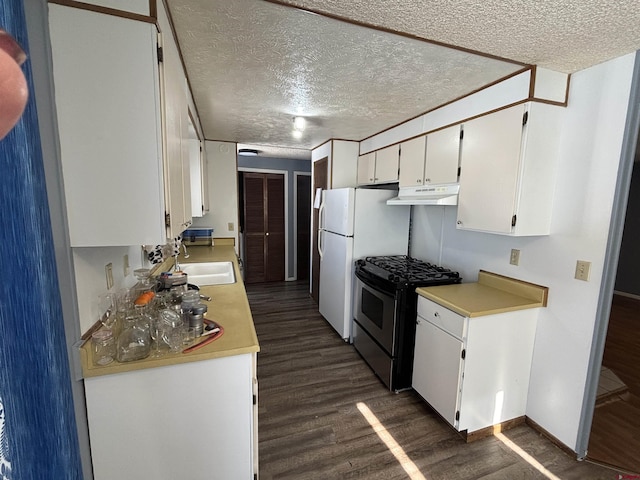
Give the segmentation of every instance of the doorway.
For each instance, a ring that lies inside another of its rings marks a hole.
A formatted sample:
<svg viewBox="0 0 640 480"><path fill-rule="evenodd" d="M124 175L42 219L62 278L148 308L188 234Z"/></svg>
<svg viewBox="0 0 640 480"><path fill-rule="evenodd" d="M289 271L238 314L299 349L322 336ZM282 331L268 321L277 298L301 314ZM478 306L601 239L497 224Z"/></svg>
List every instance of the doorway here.
<svg viewBox="0 0 640 480"><path fill-rule="evenodd" d="M320 257L317 243L319 223L319 209L314 207L313 211L312 250L312 267L311 290L311 295L314 301L318 304L319 300L320 266ZM312 168L313 175L314 201L316 193L319 189L324 190L328 188L328 156L313 163Z"/></svg>
<svg viewBox="0 0 640 480"><path fill-rule="evenodd" d="M311 178L310 174L295 172L295 185L296 197L295 210L295 230L296 234L295 249L295 276L297 280L304 281L309 281L310 265L311 251L310 253L311 225Z"/></svg>
<svg viewBox="0 0 640 480"><path fill-rule="evenodd" d="M285 174L242 172L243 223L245 270L245 283L275 282L285 280L285 238L286 234L285 221Z"/></svg>
<svg viewBox="0 0 640 480"><path fill-rule="evenodd" d="M640 399L640 325L640 286L637 281L636 268L640 263L636 247L640 232L640 168L637 160L634 164L629 193L613 298L611 306L597 395L589 441L587 458L596 462L614 466L630 472L640 473Z"/></svg>

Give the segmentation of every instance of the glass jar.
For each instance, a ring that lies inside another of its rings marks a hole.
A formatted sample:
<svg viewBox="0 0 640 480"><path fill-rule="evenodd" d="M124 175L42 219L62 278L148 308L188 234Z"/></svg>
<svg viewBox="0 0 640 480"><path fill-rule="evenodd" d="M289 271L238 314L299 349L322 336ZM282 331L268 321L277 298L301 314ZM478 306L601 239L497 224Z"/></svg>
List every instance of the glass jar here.
<svg viewBox="0 0 640 480"><path fill-rule="evenodd" d="M136 299L144 293L149 292L154 292L155 288L155 284L151 277L151 273L150 269L144 268L140 268L135 270L134 271L134 275L138 281L132 288L133 293L132 298Z"/></svg>
<svg viewBox="0 0 640 480"><path fill-rule="evenodd" d="M104 366L112 363L116 353L115 339L111 330L100 330L93 333L92 336L93 364L97 366Z"/></svg>
<svg viewBox="0 0 640 480"><path fill-rule="evenodd" d="M175 353L181 350L185 333L184 323L181 315L173 309L165 309L159 313L160 330L161 330L162 339L169 347L170 351Z"/></svg>
<svg viewBox="0 0 640 480"><path fill-rule="evenodd" d="M116 354L118 362L126 362L144 359L150 354L151 346L151 341L148 318L142 315L140 309L128 310L125 317L123 329L118 337Z"/></svg>
<svg viewBox="0 0 640 480"><path fill-rule="evenodd" d="M199 291L193 290L189 290L181 295L181 309L183 321L187 326L190 322L190 317L191 311L193 307L200 303Z"/></svg>

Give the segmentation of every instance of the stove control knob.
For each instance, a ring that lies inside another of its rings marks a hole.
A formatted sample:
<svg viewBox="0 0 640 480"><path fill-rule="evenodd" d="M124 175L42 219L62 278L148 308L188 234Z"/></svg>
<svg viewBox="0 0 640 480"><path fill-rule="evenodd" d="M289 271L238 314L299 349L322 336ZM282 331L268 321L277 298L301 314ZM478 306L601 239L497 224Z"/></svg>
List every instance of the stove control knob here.
<svg viewBox="0 0 640 480"><path fill-rule="evenodd" d="M360 259L356 261L356 264L359 266L364 266L366 264L365 260L361 259Z"/></svg>
<svg viewBox="0 0 640 480"><path fill-rule="evenodd" d="M393 282L397 282L399 279L398 275L390 274L388 276L388 280Z"/></svg>

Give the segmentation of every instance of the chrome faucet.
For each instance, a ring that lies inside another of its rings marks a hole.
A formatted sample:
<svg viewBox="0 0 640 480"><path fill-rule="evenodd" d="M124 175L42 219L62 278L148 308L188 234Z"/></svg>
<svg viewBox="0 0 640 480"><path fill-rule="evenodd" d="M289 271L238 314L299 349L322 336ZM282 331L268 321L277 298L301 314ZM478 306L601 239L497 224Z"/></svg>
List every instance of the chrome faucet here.
<svg viewBox="0 0 640 480"><path fill-rule="evenodd" d="M179 250L178 252L175 256L175 260L174 271L179 271L180 269L179 260L178 262L179 254ZM185 259L189 258L189 255L185 244L183 242L182 245L184 252L184 257Z"/></svg>

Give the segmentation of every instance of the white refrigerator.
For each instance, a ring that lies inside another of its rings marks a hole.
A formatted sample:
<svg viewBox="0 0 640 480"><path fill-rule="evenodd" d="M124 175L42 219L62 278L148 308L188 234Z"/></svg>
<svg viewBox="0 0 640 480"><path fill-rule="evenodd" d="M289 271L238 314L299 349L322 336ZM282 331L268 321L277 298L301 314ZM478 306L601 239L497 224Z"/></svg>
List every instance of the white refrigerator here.
<svg viewBox="0 0 640 480"><path fill-rule="evenodd" d="M318 247L320 258L319 312L341 336L346 341L351 341L351 328L354 286L354 261L369 256L394 255L406 255L408 251L410 212L410 206L390 206L385 203L396 195L395 190L341 188L324 191L319 213Z"/></svg>

